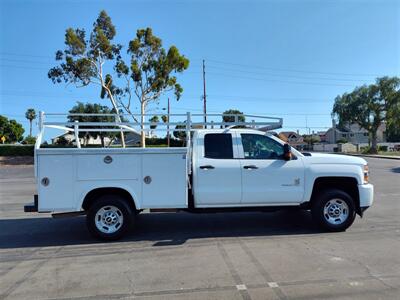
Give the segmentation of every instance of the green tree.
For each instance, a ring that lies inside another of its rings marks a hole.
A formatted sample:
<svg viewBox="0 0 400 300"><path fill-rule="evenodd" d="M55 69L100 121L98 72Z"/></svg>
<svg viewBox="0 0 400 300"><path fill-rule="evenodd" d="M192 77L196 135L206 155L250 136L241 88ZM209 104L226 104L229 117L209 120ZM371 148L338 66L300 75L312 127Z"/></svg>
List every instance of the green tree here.
<svg viewBox="0 0 400 300"><path fill-rule="evenodd" d="M400 78L386 78L385 80L381 80L380 83L381 94L387 99L387 105L388 107L386 113L386 132L388 141L396 142L400 141Z"/></svg>
<svg viewBox="0 0 400 300"><path fill-rule="evenodd" d="M152 101L157 101L162 94L173 90L178 100L184 91L172 74L182 72L189 66L189 60L182 56L174 45L167 50L163 49L161 39L153 35L151 28L137 30L135 38L129 42L125 56L129 56L129 63L125 62L121 50L123 45L117 44L113 41L116 34L116 30L108 14L103 9L95 22L87 40L85 29L66 29L65 42L66 47L64 51L57 51L56 58L61 64L50 70L47 76L55 83L72 83L78 86L86 86L90 84L96 84L101 88L100 96L110 100L115 111L119 112L120 107L132 116L133 120L140 123L142 129L144 129L145 115L147 107ZM141 119L137 120L134 116L134 112L132 108L132 95L135 95L140 104ZM145 147L145 135L142 130L141 146ZM124 139L122 133L122 142L124 146Z"/></svg>
<svg viewBox="0 0 400 300"><path fill-rule="evenodd" d="M346 93L336 97L332 112L339 118L339 126L342 127L354 123L365 129L369 132L371 143L371 153L377 153L377 131L382 122L386 121L389 127L395 128L399 126L398 115L395 113L398 108L400 79L396 77L383 77L377 79L375 84L361 86L356 88L350 93Z"/></svg>
<svg viewBox="0 0 400 300"><path fill-rule="evenodd" d="M159 121L159 117L155 115L155 116L152 117L148 120L153 123L158 123ZM150 126L151 132L151 136L153 136L154 131L157 127L157 124L151 124Z"/></svg>
<svg viewBox="0 0 400 300"><path fill-rule="evenodd" d="M0 115L0 137L4 136L6 139L6 143L12 143L19 142L23 140L23 135L25 131L22 125L15 120L9 120L7 117Z"/></svg>
<svg viewBox="0 0 400 300"><path fill-rule="evenodd" d="M116 115L115 110L103 105L99 104L77 102L77 104L68 112L71 114L112 114ZM112 140L118 136L114 133L110 132L98 131L93 132L91 131L84 131L79 133L79 137L84 139L84 143L86 146L90 138L96 139L100 137L103 148L105 145L105 136ZM115 116L77 116L71 115L67 117L69 122L74 122L76 121L81 122L115 122ZM113 127L107 126L92 126L89 128L107 128L109 129ZM85 126L79 126L80 129L85 129ZM121 120L124 121L123 117L120 116Z"/></svg>
<svg viewBox="0 0 400 300"><path fill-rule="evenodd" d="M31 136L30 134L29 136L25 137L23 141L22 140L22 144L32 145L35 144L36 141L36 137Z"/></svg>
<svg viewBox="0 0 400 300"><path fill-rule="evenodd" d="M175 126L175 130L173 132L173 136L184 143L186 139L186 131L178 130L176 129L185 129L186 127L186 125L184 124L179 125L179 124Z"/></svg>
<svg viewBox="0 0 400 300"><path fill-rule="evenodd" d="M159 117L155 115L156 116L154 116L148 120L151 122L154 123L158 123L159 121ZM151 124L150 127L152 130L156 129L157 125L158 124Z"/></svg>
<svg viewBox="0 0 400 300"><path fill-rule="evenodd" d="M316 135L303 135L303 141L308 144L310 145L314 145L315 143L319 143L320 141L320 137Z"/></svg>
<svg viewBox="0 0 400 300"><path fill-rule="evenodd" d="M66 136L62 136L58 137L55 143L56 145L67 146L68 146L72 143L67 139L64 137Z"/></svg>
<svg viewBox="0 0 400 300"><path fill-rule="evenodd" d="M25 114L25 118L29 120L30 124L30 132L29 136L32 136L32 123L34 119L36 119L37 115L36 117L36 112L33 108L29 108L29 110L28 108Z"/></svg>
<svg viewBox="0 0 400 300"><path fill-rule="evenodd" d="M236 109L228 109L230 110L226 110L223 114L226 114L238 115L237 120L238 118L238 122L245 122L245 117L242 112ZM225 116L225 115L222 118L224 123L225 122L231 122L229 123L235 122L235 116Z"/></svg>

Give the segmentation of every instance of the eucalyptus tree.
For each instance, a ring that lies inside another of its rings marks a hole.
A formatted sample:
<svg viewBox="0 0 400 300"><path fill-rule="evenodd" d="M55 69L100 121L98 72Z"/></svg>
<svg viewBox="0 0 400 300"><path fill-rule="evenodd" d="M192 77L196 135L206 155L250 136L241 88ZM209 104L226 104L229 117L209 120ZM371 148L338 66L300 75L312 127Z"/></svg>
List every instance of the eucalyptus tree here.
<svg viewBox="0 0 400 300"><path fill-rule="evenodd" d="M93 25L93 29L87 38L86 29L68 28L65 35L65 49L56 52L56 59L61 64L49 70L48 77L55 83L71 83L79 87L84 87L92 84L100 86L100 97L109 99L113 108L117 113L117 121L121 123L121 118L118 112L120 108L130 115L134 121L140 123L142 131L141 144L145 147L145 139L144 128L146 109L151 102L157 101L162 94L169 91L173 91L178 101L183 91L181 86L177 81L175 74L183 71L189 67L189 60L183 56L174 45L167 50L163 48L161 39L154 35L151 28L139 29L129 42L125 52L122 51L123 46L115 42L116 29L107 13L103 9ZM140 105L140 121L135 116L133 97L137 99ZM122 142L124 146L124 137L121 133Z"/></svg>

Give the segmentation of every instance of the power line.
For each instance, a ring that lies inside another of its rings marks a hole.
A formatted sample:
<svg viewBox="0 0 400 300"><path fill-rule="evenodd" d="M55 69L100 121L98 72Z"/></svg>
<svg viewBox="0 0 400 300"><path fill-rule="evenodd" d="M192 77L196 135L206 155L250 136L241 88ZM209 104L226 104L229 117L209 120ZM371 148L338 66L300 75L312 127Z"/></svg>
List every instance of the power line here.
<svg viewBox="0 0 400 300"><path fill-rule="evenodd" d="M308 70L288 69L279 68L275 68L260 66L241 64L223 61L218 60L208 59L208 61L213 62L219 64L231 65L240 66L248 68L252 68L270 70L282 71L286 72L307 73L317 74L334 75L355 76L381 76L378 74L371 74L363 73L365 74L359 73L351 73L331 72L312 71Z"/></svg>
<svg viewBox="0 0 400 300"><path fill-rule="evenodd" d="M44 68L28 66L24 66L8 65L0 64L0 67L13 68L31 69L34 70L44 70L49 71L49 69L48 68Z"/></svg>
<svg viewBox="0 0 400 300"><path fill-rule="evenodd" d="M291 103L300 101L310 103L326 103L333 102L333 100L325 99L319 99L297 98L261 98L254 97L254 98L242 96L234 96L208 95L209 98L227 101L248 103L246 102L265 103L275 101L283 102L287 102ZM40 99L43 98L53 98L75 100L91 100L95 99L99 101L104 100L99 98L99 96L93 95L51 95L43 93L34 94L24 93L17 91L17 93L1 92L0 91L0 95L4 96L13 97L24 97L35 98L35 101L52 101L49 99ZM198 100L198 97L188 97L182 96L182 100ZM14 102L15 100L2 99L2 102Z"/></svg>
<svg viewBox="0 0 400 300"><path fill-rule="evenodd" d="M28 60L12 59L8 59L0 58L0 61L5 61L6 63L9 62L16 62L29 63L45 65L48 65L56 63L56 61L50 62L38 61Z"/></svg>
<svg viewBox="0 0 400 300"><path fill-rule="evenodd" d="M290 81L280 80L270 79L251 77L234 75L219 73L209 72L208 74L226 77L230 77L234 78L243 79L253 80L271 82L285 83L290 84L310 85L325 86L337 86L350 87L354 87L354 85L344 84L323 83L311 82Z"/></svg>
<svg viewBox="0 0 400 300"><path fill-rule="evenodd" d="M263 97L252 96L240 95L234 95L208 94L209 97L230 98L239 98L252 99L257 100L255 99L262 100L291 100L302 101L307 100L320 101L324 101L328 99L307 98L293 97L275 97L271 98Z"/></svg>
<svg viewBox="0 0 400 300"><path fill-rule="evenodd" d="M280 77L298 79L303 79L301 80L307 79L314 80L312 79L321 80L327 80L344 81L348 81L357 82L364 81L364 79L359 79L339 78L319 77L305 77L289 75L281 75L270 73L261 72L247 71L242 70L238 69L225 68L221 67L209 66L209 68L214 69L221 70L244 73L260 75L264 75L276 77Z"/></svg>
<svg viewBox="0 0 400 300"><path fill-rule="evenodd" d="M13 56L17 56L30 57L41 58L54 59L55 57L54 55L54 57L39 55L28 54L16 53L4 52L0 52L0 55Z"/></svg>
<svg viewBox="0 0 400 300"><path fill-rule="evenodd" d="M330 114L324 113L290 113L284 112L282 113L266 113L266 115L277 116L323 116L330 116ZM184 111L197 111L201 112L204 110L188 107L171 107L171 109ZM261 113L259 112L245 112L245 114L252 114L256 115ZM207 110L211 113L221 113L221 111L211 110Z"/></svg>

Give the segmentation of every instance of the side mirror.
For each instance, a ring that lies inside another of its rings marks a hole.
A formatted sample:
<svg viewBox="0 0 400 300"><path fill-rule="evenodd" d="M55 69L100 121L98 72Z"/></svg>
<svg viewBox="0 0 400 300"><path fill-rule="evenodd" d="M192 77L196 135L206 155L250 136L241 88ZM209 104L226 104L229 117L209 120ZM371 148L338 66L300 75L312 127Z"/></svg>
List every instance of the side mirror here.
<svg viewBox="0 0 400 300"><path fill-rule="evenodd" d="M284 160L288 161L291 160L292 156L291 150L291 146L290 145L286 143L287 144L284 144L283 148L284 152L283 156Z"/></svg>

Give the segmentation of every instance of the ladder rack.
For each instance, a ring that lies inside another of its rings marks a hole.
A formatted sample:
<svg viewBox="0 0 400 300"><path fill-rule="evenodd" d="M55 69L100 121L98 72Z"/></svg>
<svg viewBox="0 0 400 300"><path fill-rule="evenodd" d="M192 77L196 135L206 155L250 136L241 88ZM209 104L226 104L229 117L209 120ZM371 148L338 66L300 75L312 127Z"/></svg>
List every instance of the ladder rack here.
<svg viewBox="0 0 400 300"><path fill-rule="evenodd" d="M126 121L118 122L118 116L123 119L126 117L133 118L140 120L141 114L100 114L90 113L86 114L70 113L45 113L41 111L39 115L39 132L35 146L35 149L39 149L43 138L45 129L48 128L63 130L74 134L77 148L81 148L79 137L79 132L132 132L139 135L143 132L164 130L162 131L185 131L188 145L190 141L190 132L201 129L214 128L230 128L239 126L258 130L267 131L282 128L283 122L283 118L265 116L238 114L193 114L189 112L185 114L169 114L166 122L161 121L157 122L146 121L142 123L138 122L130 122ZM72 119L77 118L104 118L113 119L113 121L105 122L80 122L76 120L74 122L68 121L63 122L57 121L47 121L51 117L63 117ZM232 117L234 122L215 121L211 119L218 118L223 121L223 117ZM150 117L157 116L159 117L168 115L155 113L157 114L144 114L145 119ZM252 121L240 121L241 116L247 119L252 119ZM179 119L171 123L171 118ZM199 117L201 121L196 121ZM203 121L208 119L210 121Z"/></svg>

